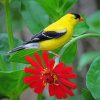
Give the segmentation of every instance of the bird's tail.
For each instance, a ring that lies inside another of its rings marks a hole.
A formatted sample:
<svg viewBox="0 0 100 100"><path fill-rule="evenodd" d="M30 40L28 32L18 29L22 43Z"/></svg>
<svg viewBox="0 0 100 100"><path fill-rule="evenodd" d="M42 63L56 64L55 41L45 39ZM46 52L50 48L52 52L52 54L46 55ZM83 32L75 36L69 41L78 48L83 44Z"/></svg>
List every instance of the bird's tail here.
<svg viewBox="0 0 100 100"><path fill-rule="evenodd" d="M15 48L12 50L8 52L8 54L13 53L17 51L19 51L25 49L23 46L18 46L20 47Z"/></svg>
<svg viewBox="0 0 100 100"><path fill-rule="evenodd" d="M37 43L27 43L29 44L24 44L18 47L13 49L14 50L9 51L8 54L16 52L21 50L28 49L34 49L39 48L39 44Z"/></svg>

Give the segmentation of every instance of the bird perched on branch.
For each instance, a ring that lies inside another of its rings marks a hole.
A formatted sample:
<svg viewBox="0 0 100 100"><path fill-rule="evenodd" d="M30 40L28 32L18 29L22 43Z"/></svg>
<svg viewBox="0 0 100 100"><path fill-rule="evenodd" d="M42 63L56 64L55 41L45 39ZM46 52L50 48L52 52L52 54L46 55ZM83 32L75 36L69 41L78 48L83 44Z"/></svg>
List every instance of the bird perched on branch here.
<svg viewBox="0 0 100 100"><path fill-rule="evenodd" d="M18 47L13 49L14 50L9 51L9 53L12 53L20 50L27 49L33 49L46 50L50 51L60 47L61 46L68 42L69 42L73 35L73 31L76 25L81 21L83 21L83 18L78 14L72 13L68 13L70 14L67 14L61 18L57 21L51 24L40 32L32 37L31 40L25 43L24 43Z"/></svg>

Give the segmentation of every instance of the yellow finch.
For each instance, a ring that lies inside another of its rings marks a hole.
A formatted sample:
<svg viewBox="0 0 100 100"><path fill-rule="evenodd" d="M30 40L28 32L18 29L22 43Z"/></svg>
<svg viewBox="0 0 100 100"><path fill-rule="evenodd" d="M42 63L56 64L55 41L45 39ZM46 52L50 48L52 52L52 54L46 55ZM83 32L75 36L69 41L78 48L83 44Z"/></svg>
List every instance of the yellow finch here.
<svg viewBox="0 0 100 100"><path fill-rule="evenodd" d="M76 24L79 24L77 23L83 20L83 18L78 14L72 13L68 13L70 14L67 14L61 18L57 21L53 23L44 29L39 33L33 36L30 41L27 42L18 47L13 49L14 50L9 51L9 53L12 53L20 50L27 49L32 49L47 50L53 50L63 45L69 41L73 35L73 30Z"/></svg>

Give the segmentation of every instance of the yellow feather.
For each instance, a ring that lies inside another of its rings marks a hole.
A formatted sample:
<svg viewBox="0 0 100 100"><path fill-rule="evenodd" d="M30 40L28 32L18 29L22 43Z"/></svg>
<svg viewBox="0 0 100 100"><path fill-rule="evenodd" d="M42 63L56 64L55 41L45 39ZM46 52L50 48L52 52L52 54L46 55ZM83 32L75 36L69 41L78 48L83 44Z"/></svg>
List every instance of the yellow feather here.
<svg viewBox="0 0 100 100"><path fill-rule="evenodd" d="M61 31L65 29L67 30L66 34L58 38L47 40L43 41L39 43L40 47L40 50L52 50L57 48L63 45L69 41L72 37L73 33L73 30L75 26L75 25L80 21L74 18L76 17L72 14L68 14L64 16L57 21L50 25L46 28L45 27L44 32L49 31L53 31L57 32Z"/></svg>
<svg viewBox="0 0 100 100"><path fill-rule="evenodd" d="M38 35L33 36L31 40L22 45L18 47L13 49L14 50L12 50L7 53L12 53L17 51L25 49L29 49L33 48L33 49L48 50L53 50L61 46L70 41L73 35L73 31L76 24L78 24L79 21L83 21L85 19L83 18L78 14L73 13L71 14L67 14L61 18L57 21L53 23L47 27L43 30L43 34L41 31ZM47 31L54 31L50 33L50 32ZM51 36L51 37L49 36L50 34Z"/></svg>

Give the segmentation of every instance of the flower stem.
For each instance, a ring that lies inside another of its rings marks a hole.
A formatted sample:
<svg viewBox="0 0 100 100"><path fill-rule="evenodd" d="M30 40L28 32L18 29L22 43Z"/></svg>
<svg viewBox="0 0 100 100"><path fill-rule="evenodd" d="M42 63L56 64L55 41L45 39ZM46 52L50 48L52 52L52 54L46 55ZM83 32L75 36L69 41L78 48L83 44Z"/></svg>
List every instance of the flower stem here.
<svg viewBox="0 0 100 100"><path fill-rule="evenodd" d="M42 99L43 95L44 94L39 94L37 98L37 100L42 100L43 98Z"/></svg>
<svg viewBox="0 0 100 100"><path fill-rule="evenodd" d="M91 33L86 33L88 34L84 34L74 38L64 45L62 49L60 50L59 55L62 56L65 51L70 45L78 40L91 37L96 38L100 38L100 34L96 33L95 34ZM59 58L57 56L56 61L58 64L59 62Z"/></svg>
<svg viewBox="0 0 100 100"><path fill-rule="evenodd" d="M10 6L8 0L6 0L5 6L6 16L6 25L8 34L9 46L10 50L14 48L14 39L12 29L12 22L11 17Z"/></svg>
<svg viewBox="0 0 100 100"><path fill-rule="evenodd" d="M73 43L77 41L78 40L90 37L94 37L92 38L96 37L94 38L100 38L100 34L93 34L87 33L89 34L84 34L79 36L75 38L74 38L66 44L64 46L60 51L59 54L62 56L64 52L66 49L67 48Z"/></svg>
<svg viewBox="0 0 100 100"><path fill-rule="evenodd" d="M9 48L10 50L14 48L14 39L12 29L12 22L11 18L10 5L8 0L6 0L5 5L3 6L5 6L6 20L6 24L8 36ZM16 70L16 66L14 62L13 64L12 62L13 70Z"/></svg>

